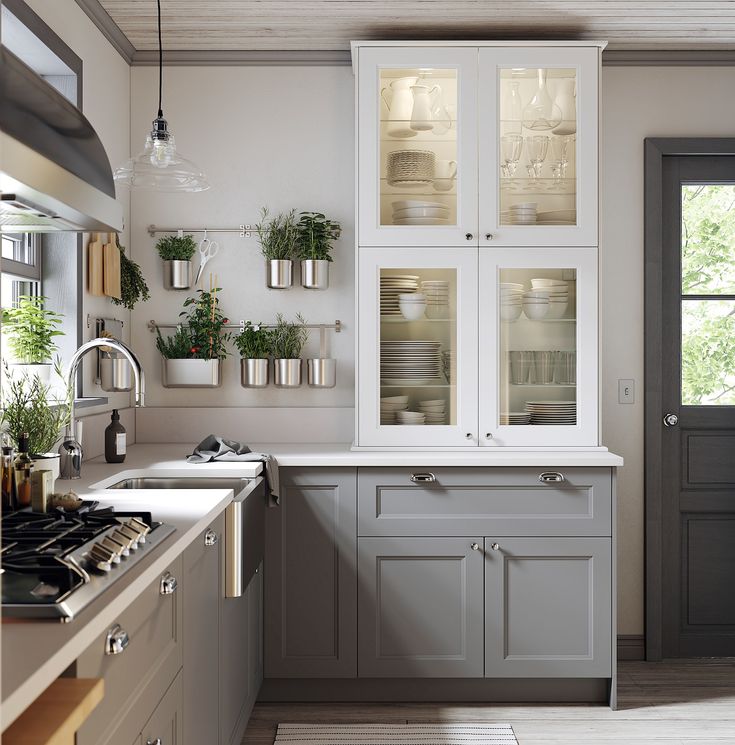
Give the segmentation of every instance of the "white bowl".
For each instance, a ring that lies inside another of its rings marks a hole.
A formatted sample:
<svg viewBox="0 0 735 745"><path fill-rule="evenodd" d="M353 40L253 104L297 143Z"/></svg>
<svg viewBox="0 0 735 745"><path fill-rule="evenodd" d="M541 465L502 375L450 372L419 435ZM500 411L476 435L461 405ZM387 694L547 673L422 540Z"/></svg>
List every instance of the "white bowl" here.
<svg viewBox="0 0 735 745"><path fill-rule="evenodd" d="M406 303L402 301L399 304L400 312L406 320L417 320L424 317L426 308L426 303Z"/></svg>
<svg viewBox="0 0 735 745"><path fill-rule="evenodd" d="M405 301L410 302L423 302L426 300L426 296L421 293L400 293L398 296L400 303Z"/></svg>
<svg viewBox="0 0 735 745"><path fill-rule="evenodd" d="M523 306L520 304L513 305L509 305L503 304L500 309L500 315L502 320L507 321L515 321L520 317Z"/></svg>
<svg viewBox="0 0 735 745"><path fill-rule="evenodd" d="M546 317L552 319L558 319L563 318L566 312L568 306L568 302L551 302L549 305L549 309L548 313Z"/></svg>
<svg viewBox="0 0 735 745"><path fill-rule="evenodd" d="M558 287L562 288L567 289L568 285L568 282L564 280L553 279L549 278L534 278L530 281L533 288L539 288Z"/></svg>
<svg viewBox="0 0 735 745"><path fill-rule="evenodd" d="M549 300L550 294L550 290L546 289L537 289L524 292L523 297L525 299L542 299Z"/></svg>
<svg viewBox="0 0 735 745"><path fill-rule="evenodd" d="M411 207L413 208L398 209L393 211L393 218L449 218L449 208L443 207Z"/></svg>
<svg viewBox="0 0 735 745"><path fill-rule="evenodd" d="M531 320L538 320L547 316L549 309L549 303L523 303L523 311L527 318Z"/></svg>

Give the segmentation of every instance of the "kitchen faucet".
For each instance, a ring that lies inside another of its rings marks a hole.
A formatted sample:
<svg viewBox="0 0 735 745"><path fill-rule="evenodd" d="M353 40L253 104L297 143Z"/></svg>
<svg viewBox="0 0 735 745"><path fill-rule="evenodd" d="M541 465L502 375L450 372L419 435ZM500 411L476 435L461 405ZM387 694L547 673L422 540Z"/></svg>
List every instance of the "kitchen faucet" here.
<svg viewBox="0 0 735 745"><path fill-rule="evenodd" d="M78 367L83 357L92 349L107 347L116 351L125 357L132 367L135 383L135 407L141 407L145 406L145 376L141 365L136 355L130 348L120 341L109 338L95 338L85 343L77 349L72 358L70 363L67 381L67 390L74 390L75 379ZM75 437L75 417L74 396L72 395L70 410L69 428L59 449L61 458L60 467L60 479L73 479L80 478L81 473L82 449Z"/></svg>

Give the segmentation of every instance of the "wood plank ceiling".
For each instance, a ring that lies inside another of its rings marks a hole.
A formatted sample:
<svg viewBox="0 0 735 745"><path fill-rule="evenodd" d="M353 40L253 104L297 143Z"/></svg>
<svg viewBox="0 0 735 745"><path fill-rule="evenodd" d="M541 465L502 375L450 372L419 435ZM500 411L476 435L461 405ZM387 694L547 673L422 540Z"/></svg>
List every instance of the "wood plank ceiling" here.
<svg viewBox="0 0 735 745"><path fill-rule="evenodd" d="M548 39L607 39L612 50L732 50L735 46L735 0L162 0L164 45L167 50L347 50L351 39L488 39L521 38ZM103 7L137 50L154 50L156 46L156 0L99 0Z"/></svg>

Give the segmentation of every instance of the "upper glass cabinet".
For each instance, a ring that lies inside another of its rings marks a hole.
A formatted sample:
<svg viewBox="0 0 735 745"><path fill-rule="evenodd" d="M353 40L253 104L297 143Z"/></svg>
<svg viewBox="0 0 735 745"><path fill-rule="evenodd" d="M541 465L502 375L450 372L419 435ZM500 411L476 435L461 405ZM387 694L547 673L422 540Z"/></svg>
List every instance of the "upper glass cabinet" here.
<svg viewBox="0 0 735 745"><path fill-rule="evenodd" d="M477 207L476 108L477 51L472 49L430 48L420 47L412 49L377 48L361 49L359 53L358 133L359 151L360 244L367 246L393 245L404 246L466 246L476 242Z"/></svg>

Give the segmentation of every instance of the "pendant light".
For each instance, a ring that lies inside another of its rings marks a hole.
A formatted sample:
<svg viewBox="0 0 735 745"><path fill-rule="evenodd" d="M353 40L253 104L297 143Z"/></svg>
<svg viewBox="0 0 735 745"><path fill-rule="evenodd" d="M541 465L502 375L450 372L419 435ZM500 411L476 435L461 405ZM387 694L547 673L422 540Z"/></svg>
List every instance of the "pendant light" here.
<svg viewBox="0 0 735 745"><path fill-rule="evenodd" d="M143 151L115 170L114 179L117 183L135 190L153 190L165 192L194 192L203 191L210 188L209 182L203 172L192 162L184 158L177 152L173 133L169 131L167 121L163 116L162 99L163 54L162 47L161 16L161 2L157 0L159 64L159 93L157 117L152 121L153 127L147 137Z"/></svg>

